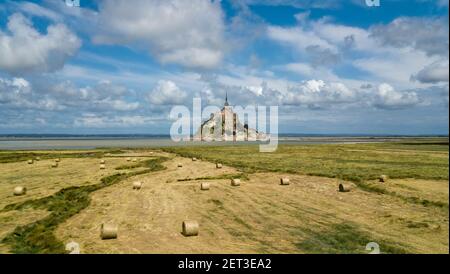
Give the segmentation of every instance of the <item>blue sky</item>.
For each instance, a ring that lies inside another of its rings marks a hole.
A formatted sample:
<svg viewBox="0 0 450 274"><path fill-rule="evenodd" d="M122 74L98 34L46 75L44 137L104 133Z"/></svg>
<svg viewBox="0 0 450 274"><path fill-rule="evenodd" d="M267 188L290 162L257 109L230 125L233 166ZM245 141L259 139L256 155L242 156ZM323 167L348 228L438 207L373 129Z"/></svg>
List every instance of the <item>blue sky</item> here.
<svg viewBox="0 0 450 274"><path fill-rule="evenodd" d="M168 134L171 123L169 112L174 105L192 106L192 97L200 97L205 105L222 105L226 92L232 105L279 105L279 125L281 133L358 134L448 134L449 76L448 0L381 0L379 7L368 7L365 0L332 1L328 0L225 0L221 1L141 0L80 1L80 7L71 7L59 0L27 1L0 1L0 133L67 133L71 134L126 133Z"/></svg>

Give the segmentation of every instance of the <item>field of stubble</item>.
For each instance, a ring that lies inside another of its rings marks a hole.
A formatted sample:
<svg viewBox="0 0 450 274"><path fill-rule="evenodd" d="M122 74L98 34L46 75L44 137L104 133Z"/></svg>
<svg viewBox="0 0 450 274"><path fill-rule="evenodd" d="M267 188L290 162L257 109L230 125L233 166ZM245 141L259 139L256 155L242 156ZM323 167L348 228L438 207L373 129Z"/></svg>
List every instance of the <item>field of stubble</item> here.
<svg viewBox="0 0 450 274"><path fill-rule="evenodd" d="M82 253L366 253L366 243L377 242L382 253L449 253L448 191L448 139L430 142L332 145L282 145L276 153L262 154L254 146L176 147L163 149L68 151L0 152L0 253L65 253L65 244L72 241L79 243ZM101 240L99 231L101 223L113 223L119 226L118 239ZM181 234L181 222L188 219L199 221L200 229L198 236L186 237ZM340 181L354 185L354 190L345 193L337 192ZM27 186L28 190L25 196L13 196L13 188L19 185ZM377 176L385 174L392 178L386 183L378 183ZM241 178L241 187L230 186L230 178ZM280 177L290 177L291 185L283 186L279 184ZM142 190L132 190L133 181L143 181ZM210 182L211 188L207 191L200 191L200 182ZM37 155L42 159L29 165L26 161ZM58 168L50 168L56 158L62 158ZM106 169L99 169L100 159L106 160ZM225 164L222 169L215 168L216 161ZM190 157L198 157L200 161L192 161Z"/></svg>

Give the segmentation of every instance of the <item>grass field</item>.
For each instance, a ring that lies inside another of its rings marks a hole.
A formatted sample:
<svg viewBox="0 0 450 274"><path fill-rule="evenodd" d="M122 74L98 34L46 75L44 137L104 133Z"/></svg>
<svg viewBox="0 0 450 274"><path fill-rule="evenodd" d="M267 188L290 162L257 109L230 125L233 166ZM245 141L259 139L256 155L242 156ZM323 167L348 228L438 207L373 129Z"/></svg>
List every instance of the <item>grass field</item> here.
<svg viewBox="0 0 450 274"><path fill-rule="evenodd" d="M449 253L448 183L448 138L428 140L410 140L393 143L302 145L280 145L276 153L258 153L258 146L200 146L170 147L162 149L67 151L0 151L0 253L65 253L65 243L75 241L80 244L83 253L367 253L365 247L368 242L378 242L383 253ZM200 234L196 237L185 237L180 234L181 221L195 218L200 224ZM108 222L119 224L119 237L114 240L100 240L99 225ZM29 190L26 196L13 196L11 190L17 185L27 186ZM356 187L350 193L337 192L338 182L346 182ZM144 181L141 191L133 191L131 185L134 180ZM229 178L242 178L241 187L231 187ZM288 186L279 186L279 179L287 175L292 183ZM199 191L200 182L211 182L210 191ZM29 166L25 160L38 155L42 159ZM380 183L377 179L382 173L391 177L387 183ZM63 159L56 170L49 167L55 158ZM98 167L100 158L106 159L107 169L102 171ZM125 160L129 157L136 157L141 161L130 163ZM216 162L224 163L223 169L215 169ZM191 156L202 160L193 162Z"/></svg>

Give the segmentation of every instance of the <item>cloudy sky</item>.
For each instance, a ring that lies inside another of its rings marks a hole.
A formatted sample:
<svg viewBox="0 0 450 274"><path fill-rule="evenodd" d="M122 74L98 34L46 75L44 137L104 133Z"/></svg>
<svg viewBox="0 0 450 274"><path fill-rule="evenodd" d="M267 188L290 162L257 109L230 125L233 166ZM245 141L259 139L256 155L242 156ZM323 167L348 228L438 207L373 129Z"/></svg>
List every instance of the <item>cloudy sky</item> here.
<svg viewBox="0 0 450 274"><path fill-rule="evenodd" d="M0 134L17 133L68 133L72 134L127 133L168 134L171 123L168 117L172 106L181 104L192 108L192 97L200 97L205 105L222 105L227 91L231 105L278 105L280 129L282 133L354 134L448 134L449 110L449 41L448 0L381 0L380 7L368 7L365 0L225 0L221 1L199 0L80 0L80 7L67 6L64 0L22 1L0 0Z"/></svg>

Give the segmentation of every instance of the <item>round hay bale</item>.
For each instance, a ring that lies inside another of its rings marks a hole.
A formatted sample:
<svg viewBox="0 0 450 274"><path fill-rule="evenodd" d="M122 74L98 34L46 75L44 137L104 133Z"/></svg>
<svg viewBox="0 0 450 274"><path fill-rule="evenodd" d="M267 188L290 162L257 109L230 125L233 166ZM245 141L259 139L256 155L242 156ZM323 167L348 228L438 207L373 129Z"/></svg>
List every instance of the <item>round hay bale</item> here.
<svg viewBox="0 0 450 274"><path fill-rule="evenodd" d="M351 191L353 187L352 186L348 184L340 183L339 186L339 192L349 192Z"/></svg>
<svg viewBox="0 0 450 274"><path fill-rule="evenodd" d="M51 167L53 168L57 168L58 166L58 162L56 162L52 164Z"/></svg>
<svg viewBox="0 0 450 274"><path fill-rule="evenodd" d="M133 158L132 161L133 162L137 162L137 158Z"/></svg>
<svg viewBox="0 0 450 274"><path fill-rule="evenodd" d="M35 157L36 162L37 161L40 161L42 159L39 157Z"/></svg>
<svg viewBox="0 0 450 274"><path fill-rule="evenodd" d="M201 185L200 189L203 190L209 190L210 188L210 183L203 182L202 184L201 182Z"/></svg>
<svg viewBox="0 0 450 274"><path fill-rule="evenodd" d="M105 164L105 160L101 159L103 160L100 160L100 164Z"/></svg>
<svg viewBox="0 0 450 274"><path fill-rule="evenodd" d="M379 178L379 182L387 182L388 180L388 176L386 175L381 175Z"/></svg>
<svg viewBox="0 0 450 274"><path fill-rule="evenodd" d="M180 163L179 162L177 166L180 168L184 166Z"/></svg>
<svg viewBox="0 0 450 274"><path fill-rule="evenodd" d="M183 221L182 226L182 234L187 237L190 236L197 236L199 231L199 225L197 221Z"/></svg>
<svg viewBox="0 0 450 274"><path fill-rule="evenodd" d="M134 182L133 183L133 189L139 190L139 188L140 190L142 186L142 182L138 181Z"/></svg>
<svg viewBox="0 0 450 274"><path fill-rule="evenodd" d="M193 161L197 161L197 158L193 157L192 160Z"/></svg>
<svg viewBox="0 0 450 274"><path fill-rule="evenodd" d="M240 179L236 179L235 178L231 179L231 186L240 186Z"/></svg>
<svg viewBox="0 0 450 274"><path fill-rule="evenodd" d="M54 162L58 162L56 163L60 162L60 158L58 158L54 160L56 161Z"/></svg>
<svg viewBox="0 0 450 274"><path fill-rule="evenodd" d="M115 239L117 238L118 230L118 226L114 224L102 224L101 227L101 238L102 240L109 239Z"/></svg>
<svg viewBox="0 0 450 274"><path fill-rule="evenodd" d="M34 162L31 158L29 161L28 159L28 164L33 164Z"/></svg>
<svg viewBox="0 0 450 274"><path fill-rule="evenodd" d="M18 196L25 195L27 190L26 187L18 186L16 187L15 187L13 192L15 196Z"/></svg>
<svg viewBox="0 0 450 274"><path fill-rule="evenodd" d="M216 163L216 168L221 169L222 168L222 164L220 163Z"/></svg>
<svg viewBox="0 0 450 274"><path fill-rule="evenodd" d="M280 178L280 185L289 185L290 183L290 182L289 178L285 178L287 177L283 178Z"/></svg>
<svg viewBox="0 0 450 274"><path fill-rule="evenodd" d="M101 170L106 169L106 165L104 164L100 164L100 169L103 169Z"/></svg>
<svg viewBox="0 0 450 274"><path fill-rule="evenodd" d="M127 162L131 161L131 158L126 158L126 161L129 161Z"/></svg>

